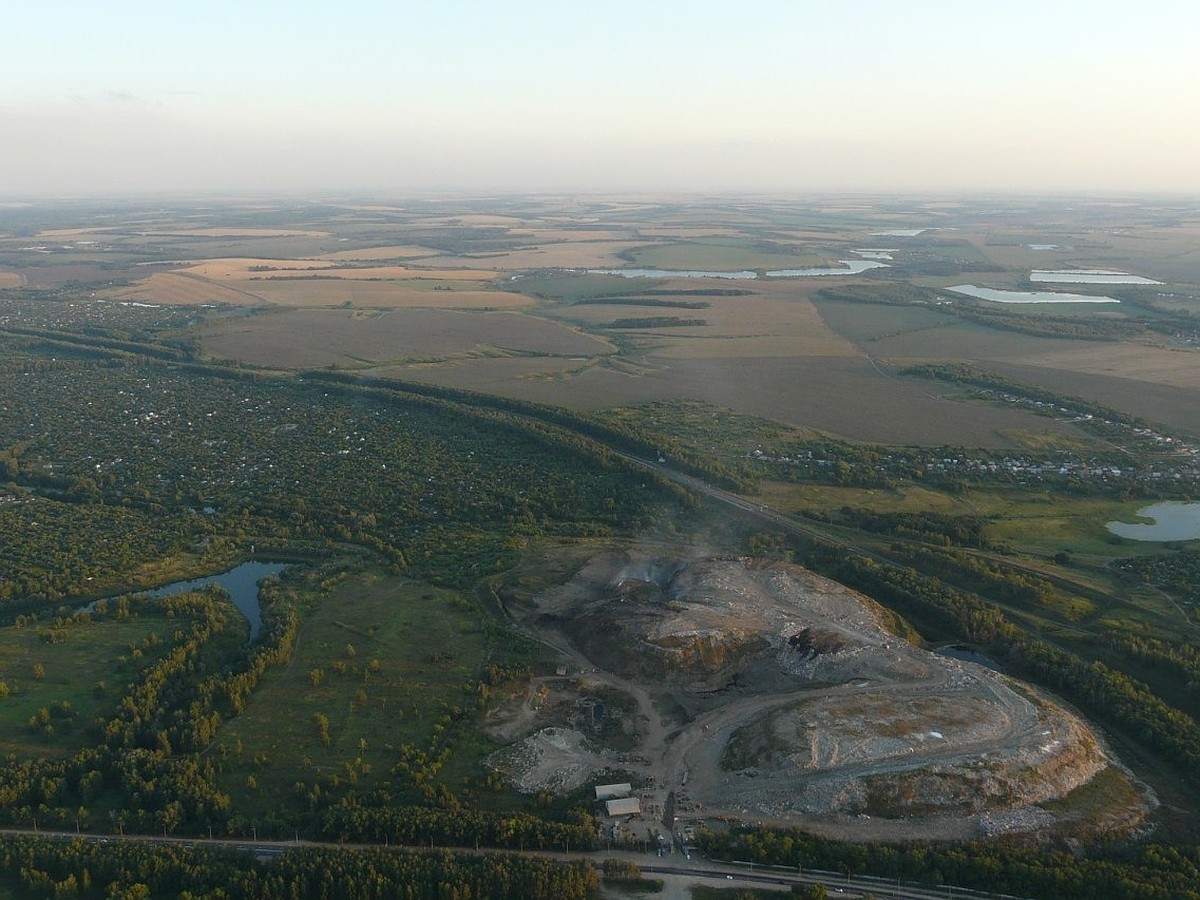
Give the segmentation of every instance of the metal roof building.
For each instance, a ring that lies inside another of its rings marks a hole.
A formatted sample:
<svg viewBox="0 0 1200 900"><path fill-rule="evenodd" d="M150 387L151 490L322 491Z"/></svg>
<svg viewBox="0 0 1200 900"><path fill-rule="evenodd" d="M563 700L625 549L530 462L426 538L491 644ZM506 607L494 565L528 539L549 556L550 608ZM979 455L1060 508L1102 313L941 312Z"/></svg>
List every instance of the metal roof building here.
<svg viewBox="0 0 1200 900"><path fill-rule="evenodd" d="M619 798L626 797L630 794L632 789L630 783L622 783L618 784L600 785L595 787L596 800L601 801Z"/></svg>
<svg viewBox="0 0 1200 900"><path fill-rule="evenodd" d="M605 804L608 816L636 815L641 813L640 802L639 798L621 798L607 800Z"/></svg>

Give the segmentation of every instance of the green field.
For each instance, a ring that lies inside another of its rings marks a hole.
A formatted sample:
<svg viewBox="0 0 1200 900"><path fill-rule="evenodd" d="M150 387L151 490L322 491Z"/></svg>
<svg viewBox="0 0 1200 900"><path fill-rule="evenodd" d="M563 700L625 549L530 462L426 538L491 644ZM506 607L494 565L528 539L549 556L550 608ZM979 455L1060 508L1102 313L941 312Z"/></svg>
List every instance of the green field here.
<svg viewBox="0 0 1200 900"><path fill-rule="evenodd" d="M825 252L810 250L799 250L790 245L744 240L710 240L656 245L634 249L630 254L633 267L681 270L735 271L739 270L782 269L824 265L837 257Z"/></svg>
<svg viewBox="0 0 1200 900"><path fill-rule="evenodd" d="M392 772L405 746L422 750L447 747L478 718L482 699L480 685L489 665L503 662L495 624L469 599L456 592L373 571L347 577L331 590L310 597L302 618L296 653L285 668L268 676L240 716L219 731L214 750L225 762L222 783L242 795L255 813L272 813L294 790L296 779L328 789L330 776L337 776L362 790L395 778ZM481 771L478 757L454 762L459 775L450 782L458 788L466 774ZM317 727L317 716L327 718L327 731ZM258 787L244 789L251 776Z"/></svg>
<svg viewBox="0 0 1200 900"><path fill-rule="evenodd" d="M160 610L133 604L128 607L133 614L123 618L108 614L91 622L90 617L55 626L52 621L30 621L22 617L19 623L0 627L0 680L5 685L0 702L0 753L22 757L32 755L64 756L96 740L88 728L98 718L109 718L141 671L169 650L180 622L168 617Z"/></svg>

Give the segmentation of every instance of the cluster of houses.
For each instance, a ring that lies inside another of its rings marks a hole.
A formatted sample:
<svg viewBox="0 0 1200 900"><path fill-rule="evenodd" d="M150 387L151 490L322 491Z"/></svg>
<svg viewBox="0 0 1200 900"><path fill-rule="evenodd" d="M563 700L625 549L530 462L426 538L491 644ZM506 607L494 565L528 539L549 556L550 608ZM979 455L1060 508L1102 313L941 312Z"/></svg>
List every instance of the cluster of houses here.
<svg viewBox="0 0 1200 900"><path fill-rule="evenodd" d="M1013 394L991 391L988 395L1003 402L1018 403L1095 430L1121 442L1124 449L1138 454L1134 457L1113 454L1083 455L1065 450L1034 454L999 453L982 449L930 452L915 448L859 457L857 449L848 447L843 455L836 446L825 445L816 450L799 450L787 455L771 455L758 448L747 453L749 459L811 470L818 481L832 476L816 474L822 470L840 469L842 477L850 475L850 484L863 480L924 478L1014 482L1090 482L1123 489L1141 484L1188 485L1200 482L1200 447L1148 427L1122 422Z"/></svg>

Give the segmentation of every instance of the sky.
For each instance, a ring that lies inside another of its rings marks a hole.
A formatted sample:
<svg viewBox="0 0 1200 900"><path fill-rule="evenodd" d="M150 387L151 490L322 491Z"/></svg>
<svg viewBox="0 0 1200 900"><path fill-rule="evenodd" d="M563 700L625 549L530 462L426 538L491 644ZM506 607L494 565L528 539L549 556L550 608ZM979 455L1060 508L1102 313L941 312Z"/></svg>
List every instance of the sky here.
<svg viewBox="0 0 1200 900"><path fill-rule="evenodd" d="M512 192L1200 192L1200 5L1192 0L954 0L639 0L440 0L339 0L209 0L199 3L129 0L43 0L4 3L4 50L0 57L0 197L167 193Z"/></svg>

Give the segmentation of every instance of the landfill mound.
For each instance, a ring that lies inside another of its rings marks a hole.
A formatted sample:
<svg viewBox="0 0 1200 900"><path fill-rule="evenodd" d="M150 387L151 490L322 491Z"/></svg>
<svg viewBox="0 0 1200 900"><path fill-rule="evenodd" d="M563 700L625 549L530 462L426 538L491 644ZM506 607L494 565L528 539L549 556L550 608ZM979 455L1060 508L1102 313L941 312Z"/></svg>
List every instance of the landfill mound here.
<svg viewBox="0 0 1200 900"><path fill-rule="evenodd" d="M619 770L644 783L643 809L688 809L702 814L785 823L820 821L839 836L871 838L886 831L880 821L903 822L906 836L965 837L1053 826L1055 814L1038 805L1066 797L1113 763L1087 724L1040 692L990 669L916 648L890 631L891 614L864 596L796 565L748 558L682 557L621 551L597 554L567 582L510 611L523 626L564 651L569 674L536 678L522 708L506 714L527 731L513 758L528 760L511 778L525 791L561 788L559 769L568 759L591 771ZM608 691L626 700L620 750L597 740L570 740L555 754L519 752L546 747L546 728L585 729L594 723L594 703L590 715L552 721L530 699L553 683L560 693ZM581 784L576 766L568 783Z"/></svg>

